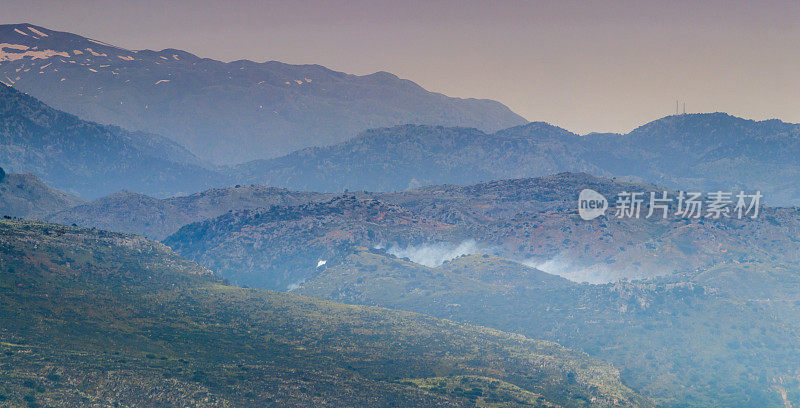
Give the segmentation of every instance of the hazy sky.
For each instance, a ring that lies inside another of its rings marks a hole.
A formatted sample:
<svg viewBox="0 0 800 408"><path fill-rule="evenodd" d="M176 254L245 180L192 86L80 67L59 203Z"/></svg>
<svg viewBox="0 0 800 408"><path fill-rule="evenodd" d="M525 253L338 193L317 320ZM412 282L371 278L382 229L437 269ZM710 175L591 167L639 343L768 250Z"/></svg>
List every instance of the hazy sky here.
<svg viewBox="0 0 800 408"><path fill-rule="evenodd" d="M363 74L384 70L415 81L428 89L452 96L497 99L528 119L546 121L580 133L591 131L626 131L651 120L674 112L676 98L686 102L688 112L722 111L753 119L777 118L800 123L800 0L766 1L480 1L182 1L0 0L0 23L26 22L79 34L131 49L177 48L220 60L250 59L255 61L276 60L291 63L315 63L348 73Z"/></svg>

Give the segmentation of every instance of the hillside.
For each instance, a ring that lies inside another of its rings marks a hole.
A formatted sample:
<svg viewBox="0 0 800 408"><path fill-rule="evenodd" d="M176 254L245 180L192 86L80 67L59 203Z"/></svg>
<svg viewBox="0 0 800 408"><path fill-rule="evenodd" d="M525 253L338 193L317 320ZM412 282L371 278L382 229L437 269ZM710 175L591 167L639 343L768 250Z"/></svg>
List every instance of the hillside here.
<svg viewBox="0 0 800 408"><path fill-rule="evenodd" d="M586 174L564 173L541 178L495 181L469 186L438 186L393 193L356 193L335 196L330 202L294 205L235 212L185 226L163 241L183 255L207 266L238 283L282 291L318 273L317 263L340 256L353 246L382 247L398 252L439 254L472 243L470 250L488 252L581 282L602 283L624 279L638 279L697 270L717 265L756 262L796 263L800 252L800 213L791 208L763 208L759 219L690 219L677 217L641 219L616 218L612 209L604 216L587 223L576 215L576 197L583 188L596 189L611 199L621 191L658 191L658 187L593 177Z"/></svg>
<svg viewBox="0 0 800 408"><path fill-rule="evenodd" d="M342 258L327 264L322 272L297 289L297 293L331 300L368 305L381 304L400 309L426 308L426 314L441 315L451 313L454 308L470 307L458 302L465 297L481 298L488 294L507 295L523 290L527 291L572 288L578 285L563 278L487 254L464 255L433 268L395 257L383 250L355 247Z"/></svg>
<svg viewBox="0 0 800 408"><path fill-rule="evenodd" d="M477 406L598 407L651 405L622 385L615 369L552 343L536 341L516 335L434 319L426 316L383 309L341 305L305 297L227 286L202 267L177 257L165 246L134 236L30 222L0 221L0 378L0 399L11 406L181 406L226 407L271 406L304 407L314 403L331 407L346 406L458 407Z"/></svg>
<svg viewBox="0 0 800 408"><path fill-rule="evenodd" d="M42 218L49 214L82 204L84 201L74 196L50 188L33 174L23 174L9 173L0 178L0 216L7 216L25 218Z"/></svg>
<svg viewBox="0 0 800 408"><path fill-rule="evenodd" d="M501 179L539 177L561 172L586 172L596 175L663 185L675 189L706 191L741 189L762 191L770 205L800 205L800 169L795 158L800 154L800 125L773 120L756 122L719 113L669 116L644 125L625 135L609 134L580 136L540 121L509 128L490 134L474 129L409 125L368 131L353 139L331 146L304 149L279 158L243 164L232 170L232 177L246 182L307 190L338 192L344 190L394 191L429 185L452 184L469 184Z"/></svg>
<svg viewBox="0 0 800 408"><path fill-rule="evenodd" d="M762 121L747 120L722 113L671 115L646 124L625 135L587 137L586 144L592 148L603 161L599 165L610 173L622 178L651 181L674 187L692 188L703 191L728 190L732 188L759 189L764 192L766 200L774 205L800 205L800 190L796 187L800 176L800 166L796 159L800 153L800 125L773 119Z"/></svg>
<svg viewBox="0 0 800 408"><path fill-rule="evenodd" d="M121 191L62 211L49 213L48 221L69 225L74 223L79 226L92 227L112 231L138 234L150 239L161 240L175 232L182 226L216 217L231 211L265 208L278 205L291 206L313 201L329 199L328 195L306 192L297 192L276 188L253 185L211 189L189 195L159 199L127 191Z"/></svg>
<svg viewBox="0 0 800 408"><path fill-rule="evenodd" d="M488 255L463 256L436 268L429 268L398 258L379 250L356 249L337 262L328 263L324 271L298 289L298 293L353 304L376 305L424 313L443 318L501 329L560 342L620 366L623 381L666 407L720 407L743 406L786 407L781 391L786 393L790 405L800 401L800 384L796 380L799 354L797 308L799 272L795 267L776 278L757 284L754 278L770 276L770 265L750 265L761 272L749 282L717 280L716 288L695 283L700 280L710 283L709 274L630 283L624 282L602 285L578 284ZM749 295L763 290L761 298L745 298L730 295L735 287ZM777 293L787 293L790 287L795 289L788 301L769 302ZM740 275L749 276L748 269L742 269ZM790 285L773 293L782 284Z"/></svg>
<svg viewBox="0 0 800 408"><path fill-rule="evenodd" d="M353 245L373 246L386 241L406 243L432 236L447 236L452 232L448 225L430 221L396 206L388 205L377 200L346 195L322 202L313 202L292 206L280 206L227 213L219 217L185 226L163 241L175 251L216 271L233 282L266 289L286 290L295 287L314 274L325 261L340 254L343 249Z"/></svg>
<svg viewBox="0 0 800 408"><path fill-rule="evenodd" d="M117 128L84 121L76 117L53 109L37 100L10 87L0 84L0 162L5 170L11 172L32 172L51 187L87 198L94 198L119 190L121 186L139 192L161 196L207 188L220 181L220 177L193 155L177 144L161 137L139 132L130 132Z"/></svg>
<svg viewBox="0 0 800 408"><path fill-rule="evenodd" d="M490 132L526 122L498 101L452 98L425 90L414 82L383 72L360 76L337 72L318 65L291 65L275 61L261 62L242 60L227 63L197 56L181 50L128 50L77 35L27 24L0 25L0 80L57 108L89 120L167 136L185 146L202 158L220 164L233 164L256 159L274 157L302 148L338 143L365 129L410 123L474 127Z"/></svg>
<svg viewBox="0 0 800 408"><path fill-rule="evenodd" d="M304 149L276 159L254 161L233 168L231 177L249 183L264 184L302 190L340 192L345 189L353 190L384 191L404 190L427 185L444 184L470 184L490 180L542 176L564 171L584 171L599 175L607 174L590 162L590 152L579 145L580 137L562 129L542 123L531 123L489 135L477 129L434 126L409 125L365 131L356 138L332 146Z"/></svg>

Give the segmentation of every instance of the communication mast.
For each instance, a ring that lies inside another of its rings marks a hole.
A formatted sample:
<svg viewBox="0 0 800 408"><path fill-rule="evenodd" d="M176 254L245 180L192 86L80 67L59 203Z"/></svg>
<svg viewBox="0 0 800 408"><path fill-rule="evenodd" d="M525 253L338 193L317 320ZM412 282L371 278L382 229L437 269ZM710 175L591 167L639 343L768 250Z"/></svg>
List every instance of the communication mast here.
<svg viewBox="0 0 800 408"><path fill-rule="evenodd" d="M679 100L676 100L675 110L675 114L676 116L681 114L680 109L680 104ZM683 112L682 112L685 116L686 112L686 104L687 103L683 102Z"/></svg>

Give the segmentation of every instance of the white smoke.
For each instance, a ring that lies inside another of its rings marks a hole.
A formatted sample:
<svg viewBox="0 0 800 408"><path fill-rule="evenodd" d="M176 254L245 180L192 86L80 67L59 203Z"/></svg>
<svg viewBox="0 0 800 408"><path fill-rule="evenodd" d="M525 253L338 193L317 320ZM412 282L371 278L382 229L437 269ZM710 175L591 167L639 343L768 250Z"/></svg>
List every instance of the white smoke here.
<svg viewBox="0 0 800 408"><path fill-rule="evenodd" d="M478 243L475 239L469 239L458 243L439 243L416 245L411 245L406 247L388 246L387 252L399 258L407 258L411 261L429 267L437 267L446 262L464 255L488 253L494 253L491 247ZM619 281L621 277L605 264L594 264L588 265L573 261L570 257L564 254L560 254L550 259L534 258L523 260L518 262L524 265L538 269L550 274L557 275L578 283L602 284ZM375 248L383 248L384 244L378 244Z"/></svg>
<svg viewBox="0 0 800 408"><path fill-rule="evenodd" d="M293 291L297 289L302 285L304 284L305 280L306 279L302 279L298 281L290 284L287 287L287 291Z"/></svg>
<svg viewBox="0 0 800 408"><path fill-rule="evenodd" d="M394 246L387 249L387 252L399 258L407 258L416 263L430 267L436 267L442 265L443 263L464 255L479 253L486 253L486 248L482 249L474 239L469 239L458 244L450 243L445 243L425 244L417 246L409 246L405 248L401 248Z"/></svg>
<svg viewBox="0 0 800 408"><path fill-rule="evenodd" d="M533 258L526 260L520 262L524 265L535 268L550 274L557 275L575 282L595 284L601 284L619 281L621 278L605 265L593 264L595 265L580 265L562 254L560 254L550 259L544 260Z"/></svg>

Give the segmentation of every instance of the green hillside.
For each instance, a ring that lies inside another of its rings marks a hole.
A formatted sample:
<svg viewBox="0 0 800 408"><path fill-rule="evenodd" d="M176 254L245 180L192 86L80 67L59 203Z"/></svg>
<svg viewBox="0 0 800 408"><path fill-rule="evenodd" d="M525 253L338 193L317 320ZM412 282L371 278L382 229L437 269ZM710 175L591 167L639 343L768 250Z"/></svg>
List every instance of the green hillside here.
<svg viewBox="0 0 800 408"><path fill-rule="evenodd" d="M64 406L129 406L146 407L183 406L219 407L276 406L452 407L467 406L553 406L574 407L647 406L651 405L621 384L614 368L552 343L406 312L338 304L295 295L228 286L202 267L178 257L163 245L135 236L40 223L0 220L0 403L11 407Z"/></svg>

